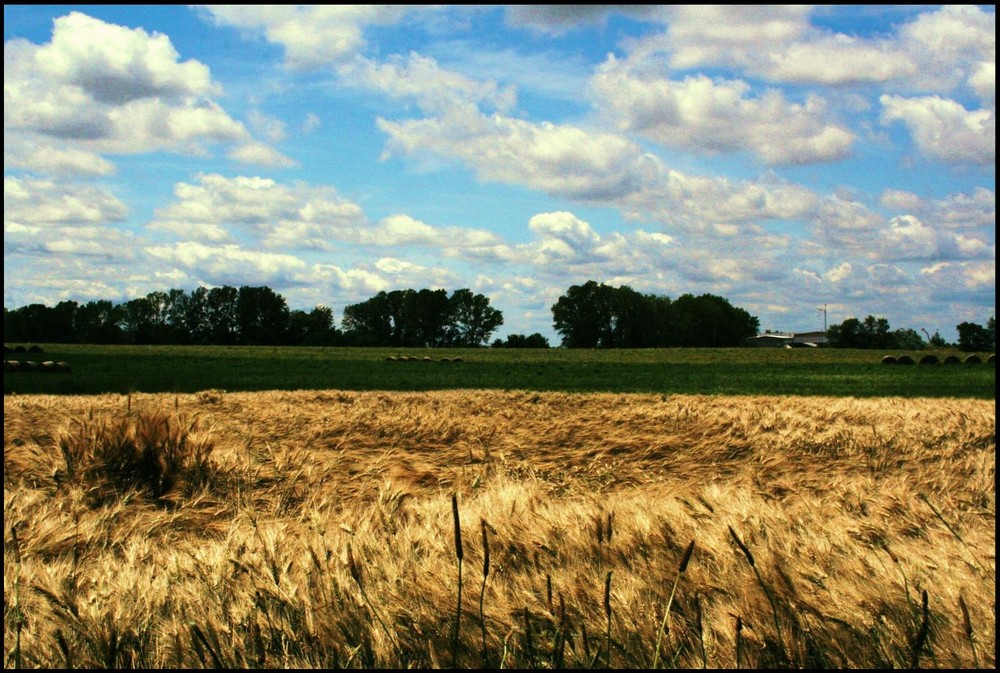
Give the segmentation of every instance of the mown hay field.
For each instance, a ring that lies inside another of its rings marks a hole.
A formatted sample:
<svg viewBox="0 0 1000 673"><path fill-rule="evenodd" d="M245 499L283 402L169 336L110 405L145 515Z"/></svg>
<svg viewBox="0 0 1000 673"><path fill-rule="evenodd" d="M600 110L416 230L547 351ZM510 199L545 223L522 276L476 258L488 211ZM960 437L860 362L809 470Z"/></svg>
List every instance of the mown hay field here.
<svg viewBox="0 0 1000 673"><path fill-rule="evenodd" d="M412 393L318 391L238 393L209 390L194 394L65 396L11 395L4 398L4 583L5 667L346 667L579 668L886 667L995 668L995 408L993 400L547 393L477 390Z"/></svg>

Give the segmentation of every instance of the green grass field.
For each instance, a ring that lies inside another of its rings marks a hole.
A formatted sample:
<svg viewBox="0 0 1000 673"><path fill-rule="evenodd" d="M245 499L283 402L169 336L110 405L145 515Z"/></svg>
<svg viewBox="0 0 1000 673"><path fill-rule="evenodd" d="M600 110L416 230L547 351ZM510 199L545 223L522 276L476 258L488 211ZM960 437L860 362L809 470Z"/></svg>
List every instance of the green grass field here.
<svg viewBox="0 0 1000 673"><path fill-rule="evenodd" d="M995 398L995 365L886 366L879 363L885 352L831 349L643 349L629 350L507 349L433 349L249 347L115 346L43 344L44 353L8 355L6 359L66 361L72 369L71 373L9 372L4 373L4 394L68 394L193 392L212 389L243 391L317 389L413 391L459 389L488 389L584 392L639 392L701 394L736 394ZM386 362L387 357L431 357L433 361ZM441 362L442 358L462 357L463 362Z"/></svg>

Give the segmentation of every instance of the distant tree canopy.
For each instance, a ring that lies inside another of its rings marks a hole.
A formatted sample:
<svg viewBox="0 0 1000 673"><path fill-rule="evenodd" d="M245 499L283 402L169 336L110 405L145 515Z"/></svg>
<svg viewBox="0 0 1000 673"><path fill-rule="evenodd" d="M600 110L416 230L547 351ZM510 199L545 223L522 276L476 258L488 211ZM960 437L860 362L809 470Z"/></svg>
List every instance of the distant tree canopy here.
<svg viewBox="0 0 1000 673"><path fill-rule="evenodd" d="M724 298L709 294L697 296L685 294L673 300L666 296L644 295L627 286L615 288L595 281L588 281L582 285L572 286L552 307L555 330L562 336L562 346L573 348L709 347L739 346L747 338L756 335L759 329L759 320L744 310L733 306Z"/></svg>
<svg viewBox="0 0 1000 673"><path fill-rule="evenodd" d="M176 288L167 292L152 292L145 296L115 304L108 300L97 300L82 304L72 301L61 302L52 308L34 304L10 311L4 308L4 340L14 342L124 344L271 345L334 345L342 339L334 324L332 310L320 305L309 312L288 309L285 299L267 287L239 287L223 286L210 289L200 287L190 293Z"/></svg>
<svg viewBox="0 0 1000 673"><path fill-rule="evenodd" d="M869 315L863 320L850 318L839 324L829 326L827 334L829 346L841 348L921 350L929 347L938 348L949 347L946 341L937 331L925 341L916 330L908 328L892 330L886 318ZM972 323L960 323L956 328L959 335L958 347L965 351L986 351L995 349L995 322L992 316L985 327Z"/></svg>
<svg viewBox="0 0 1000 673"><path fill-rule="evenodd" d="M985 327L975 323L963 322L956 326L959 337L958 345L961 350L966 352L979 351L990 351L995 350L995 317L990 317Z"/></svg>
<svg viewBox="0 0 1000 673"><path fill-rule="evenodd" d="M380 293L365 302L346 306L342 324L347 341L356 345L438 347L442 346L475 347L485 345L492 334L503 322L502 312L490 306L489 299L468 289L455 290L449 297L445 290L409 289Z"/></svg>
<svg viewBox="0 0 1000 673"><path fill-rule="evenodd" d="M496 348L550 348L549 340L541 334L536 332L530 335L518 334L511 334L504 340L498 339L494 341L491 347Z"/></svg>

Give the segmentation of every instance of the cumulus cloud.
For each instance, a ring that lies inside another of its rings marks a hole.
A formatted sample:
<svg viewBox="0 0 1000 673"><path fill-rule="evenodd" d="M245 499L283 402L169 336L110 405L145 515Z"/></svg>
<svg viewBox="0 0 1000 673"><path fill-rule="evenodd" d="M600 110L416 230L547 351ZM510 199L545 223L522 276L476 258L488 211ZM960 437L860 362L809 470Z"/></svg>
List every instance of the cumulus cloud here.
<svg viewBox="0 0 1000 673"><path fill-rule="evenodd" d="M640 18L654 16L658 13L657 7L648 5L618 6L594 5L513 5L506 8L505 15L508 25L518 28L526 28L537 32L555 35L561 35L579 26L590 24L599 24L603 25L611 12L620 12Z"/></svg>
<svg viewBox="0 0 1000 673"><path fill-rule="evenodd" d="M442 113L453 109L457 106L486 105L501 111L508 111L516 102L516 94L513 86L502 87L492 80L481 80L470 78L451 70L441 68L435 59L412 52L406 57L395 55L381 63L363 58L356 58L340 67L338 72L345 82L372 90L382 92L394 98L415 100L426 113Z"/></svg>
<svg viewBox="0 0 1000 673"><path fill-rule="evenodd" d="M977 7L948 6L922 13L902 25L895 34L861 37L821 29L811 24L810 17L818 8L810 6L747 6L679 6L668 9L667 32L635 41L631 47L634 55L644 58L666 53L673 69L719 66L738 68L747 73L777 82L811 83L836 86L875 82L916 90L950 89L963 84L984 64L995 62L995 15ZM985 87L985 73L979 79Z"/></svg>
<svg viewBox="0 0 1000 673"><path fill-rule="evenodd" d="M295 274L300 273L307 268L305 262L292 255L249 250L235 244L211 246L196 242L189 241L165 245L154 245L146 247L144 251L151 256L175 265L210 285L229 285L264 284L279 286L289 282Z"/></svg>
<svg viewBox="0 0 1000 673"><path fill-rule="evenodd" d="M530 185L548 193L583 199L604 199L636 190L642 178L644 155L634 143L615 134L590 133L572 125L558 125L546 122L538 124L497 114L489 116L467 111L454 111L439 117L394 122L379 118L377 127L389 136L385 157L430 152L439 156L459 159L471 166L481 180Z"/></svg>
<svg viewBox="0 0 1000 673"><path fill-rule="evenodd" d="M995 247L978 236L939 230L911 215L893 217L888 227L881 232L883 247L883 259L912 259L923 260L946 259L983 259L995 256Z"/></svg>
<svg viewBox="0 0 1000 673"><path fill-rule="evenodd" d="M750 151L768 164L799 164L838 160L848 155L854 136L848 129L824 120L826 104L818 96L809 96L804 104L790 103L779 90L772 89L757 98L749 96L750 86L741 80L714 80L702 75L690 76L678 82L661 77L639 75L625 63L611 55L598 70L591 82L598 104L614 117L622 130L635 132L668 146L709 153Z"/></svg>
<svg viewBox="0 0 1000 673"><path fill-rule="evenodd" d="M453 256L485 254L484 250L502 246L502 240L491 232L474 228L433 226L402 213L388 216L377 222L371 222L359 205L338 195L333 188L298 183L287 185L268 178L241 176L230 178L217 174L203 174L193 183L178 183L174 188L175 202L158 210L150 228L156 231L168 231L190 240L219 243L245 239L258 241L270 249L306 249L331 251L336 243L376 246L422 246L435 247Z"/></svg>
<svg viewBox="0 0 1000 673"><path fill-rule="evenodd" d="M236 27L250 33L262 33L268 41L284 46L286 67L298 70L311 69L330 65L358 53L366 44L363 34L364 28L370 25L387 25L399 21L409 9L405 6L345 5L324 5L306 6L284 5L212 5L204 7L216 24Z"/></svg>
<svg viewBox="0 0 1000 673"><path fill-rule="evenodd" d="M168 231L197 240L230 240L235 232L255 237L267 246L328 249L331 239L337 238L337 230L358 224L364 217L361 207L340 197L331 189L283 185L271 179L243 176L229 178L216 174L198 175L197 183L178 183L173 190L177 201L157 211L151 229Z"/></svg>
<svg viewBox="0 0 1000 673"><path fill-rule="evenodd" d="M209 143L237 143L254 147L250 132L210 98L222 91L205 65L191 58L183 62L167 36L108 23L76 11L55 20L51 41L40 46L19 38L4 44L4 110L5 142L50 146L60 142L61 159L49 161L51 171L75 170L83 174L109 173L103 160L86 161L101 153L136 153L160 150L203 155ZM275 165L277 152L257 150L257 157L269 165ZM250 159L249 150L237 151L237 159ZM44 162L36 160L32 167L45 168Z"/></svg>
<svg viewBox="0 0 1000 673"><path fill-rule="evenodd" d="M128 212L124 203L104 189L91 185L57 182L53 180L4 176L4 212L5 230L8 222L41 226L70 224L75 225L106 224L124 221Z"/></svg>
<svg viewBox="0 0 1000 673"><path fill-rule="evenodd" d="M995 113L984 109L969 111L956 101L936 96L909 98L893 95L881 95L880 100L883 107L882 120L886 125L896 121L902 121L910 131L919 150L933 158L949 162L965 162L982 165L995 163Z"/></svg>
<svg viewBox="0 0 1000 673"><path fill-rule="evenodd" d="M995 192L982 187L977 187L970 193L960 193L952 194L942 199L923 198L913 193L901 190L886 190L882 195L880 201L883 206L902 214L914 214L938 226L953 229L974 229L986 233L995 231Z"/></svg>

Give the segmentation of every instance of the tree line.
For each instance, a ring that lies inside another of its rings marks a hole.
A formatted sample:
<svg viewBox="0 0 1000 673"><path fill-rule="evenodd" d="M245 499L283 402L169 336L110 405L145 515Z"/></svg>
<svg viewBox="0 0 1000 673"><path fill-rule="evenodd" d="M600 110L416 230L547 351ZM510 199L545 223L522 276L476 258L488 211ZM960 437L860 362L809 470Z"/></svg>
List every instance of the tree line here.
<svg viewBox="0 0 1000 673"><path fill-rule="evenodd" d="M52 307L34 303L11 311L4 307L4 341L29 343L368 346L407 347L463 347L548 348L548 339L540 334L509 334L505 340L488 341L503 323L503 313L490 305L490 299L465 288L451 292L441 289L383 291L365 301L346 306L339 330L331 308L319 305L309 311L290 310L285 299L267 286L220 287L150 293L118 304L105 299L87 302L63 301ZM565 348L737 347L759 333L759 319L720 296L684 294L676 298L638 292L627 286L614 287L591 280L571 287L552 305L553 326ZM887 319L869 315L863 320L852 318L828 328L828 346L848 348L913 349L950 346L937 332L925 341L914 329L891 329ZM958 347L967 351L987 351L995 349L995 321L992 316L985 326L967 322L958 325Z"/></svg>
<svg viewBox="0 0 1000 673"><path fill-rule="evenodd" d="M443 290L406 290L382 292L367 301L346 307L341 329L336 328L332 308L320 305L310 311L290 310L285 299L269 287L223 286L207 289L202 286L189 293L179 289L156 292L121 303L99 300L83 303L64 301L51 308L36 303L13 310L4 309L4 341L13 342L136 344L372 346L482 346L503 321L501 312L489 306L489 299L464 288L449 294Z"/></svg>
<svg viewBox="0 0 1000 673"><path fill-rule="evenodd" d="M926 342L917 331L907 328L892 330L886 318L869 315L862 320L850 318L841 323L830 326L827 331L828 345L832 347L845 348L919 350L927 348L947 348L952 346L937 332L933 335L927 334ZM958 343L953 345L966 352L982 352L995 350L995 317L990 317L985 327L976 323L964 322L957 325Z"/></svg>
<svg viewBox="0 0 1000 673"><path fill-rule="evenodd" d="M582 285L572 286L553 306L554 329L561 335L563 346L589 348L730 347L743 345L747 338L755 336L759 329L759 320L744 309L732 306L725 298L710 294L698 296L684 294L675 299L659 295L640 293L627 286L615 287L589 280Z"/></svg>

